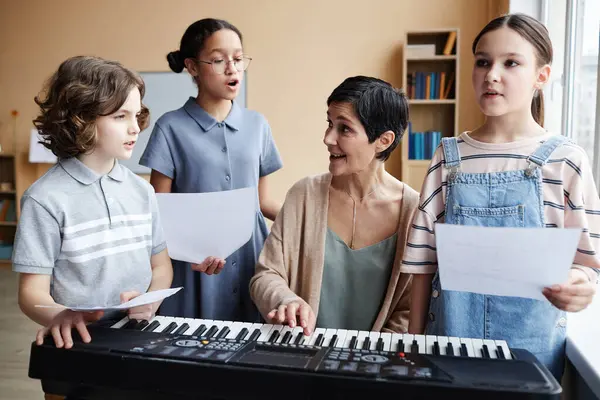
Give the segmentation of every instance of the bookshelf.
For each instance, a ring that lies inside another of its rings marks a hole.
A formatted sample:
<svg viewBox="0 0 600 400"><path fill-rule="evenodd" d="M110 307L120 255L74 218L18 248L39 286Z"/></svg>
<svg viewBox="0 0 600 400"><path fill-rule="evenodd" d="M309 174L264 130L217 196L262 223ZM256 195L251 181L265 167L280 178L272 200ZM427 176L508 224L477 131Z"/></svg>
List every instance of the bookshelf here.
<svg viewBox="0 0 600 400"><path fill-rule="evenodd" d="M14 155L0 153L0 264L5 264L10 263L13 245L17 224L17 215L16 211L17 207L16 181L15 170L15 159Z"/></svg>
<svg viewBox="0 0 600 400"><path fill-rule="evenodd" d="M437 30L407 31L405 35L403 58L403 87L409 99L410 109L410 121L409 126L401 142L400 179L419 192L430 164L431 156L442 138L457 135L458 129L458 110L459 58L456 50L459 48L459 30L455 29Z"/></svg>

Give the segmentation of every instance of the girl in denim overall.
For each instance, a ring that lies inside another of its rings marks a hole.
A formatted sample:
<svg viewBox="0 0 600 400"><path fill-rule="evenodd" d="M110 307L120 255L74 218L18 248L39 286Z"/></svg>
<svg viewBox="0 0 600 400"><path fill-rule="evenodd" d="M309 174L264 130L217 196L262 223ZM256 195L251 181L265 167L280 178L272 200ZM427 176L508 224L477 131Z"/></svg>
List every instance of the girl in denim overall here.
<svg viewBox="0 0 600 400"><path fill-rule="evenodd" d="M501 16L490 22L475 39L473 46L475 57L473 84L479 105L486 116L486 122L476 130L463 133L457 138L444 138L433 159L422 189L419 211L414 218L401 271L414 274L409 333L506 340L510 347L530 350L560 381L564 365L564 350L566 331L566 311L580 311L592 301L599 264L596 254L600 229L600 204L586 153L563 136L550 134L543 129L543 113L541 87L549 78L552 59L552 47L546 28L533 18L519 14ZM568 282L544 290L547 301L442 290L437 272L434 226L436 222L465 225L495 227L582 227L582 234Z"/></svg>

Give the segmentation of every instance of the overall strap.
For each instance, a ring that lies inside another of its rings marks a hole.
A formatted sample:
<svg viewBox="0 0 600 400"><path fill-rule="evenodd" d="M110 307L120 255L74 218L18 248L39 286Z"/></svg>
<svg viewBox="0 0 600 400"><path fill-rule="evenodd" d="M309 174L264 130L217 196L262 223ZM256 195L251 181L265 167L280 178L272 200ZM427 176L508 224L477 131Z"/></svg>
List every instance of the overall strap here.
<svg viewBox="0 0 600 400"><path fill-rule="evenodd" d="M458 170L460 166L461 162L460 151L459 153L457 138L455 137L443 137L442 140L442 144L444 155L446 168Z"/></svg>
<svg viewBox="0 0 600 400"><path fill-rule="evenodd" d="M555 149L564 143L568 142L570 140L568 138L562 135L557 135L551 137L542 144L528 157L528 161L534 164L538 167L541 167L546 164L546 163Z"/></svg>

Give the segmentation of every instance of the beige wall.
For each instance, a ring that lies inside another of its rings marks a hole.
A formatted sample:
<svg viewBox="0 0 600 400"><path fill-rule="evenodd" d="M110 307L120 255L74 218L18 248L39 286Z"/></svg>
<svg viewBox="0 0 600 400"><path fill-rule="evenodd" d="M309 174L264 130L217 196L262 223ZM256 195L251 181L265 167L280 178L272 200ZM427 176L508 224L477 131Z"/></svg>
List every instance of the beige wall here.
<svg viewBox="0 0 600 400"><path fill-rule="evenodd" d="M483 121L474 103L470 82L471 55L470 42L489 18L505 10L504 1L458 0L199 0L51 0L0 0L0 142L5 150L13 146L10 110L17 109L21 115L17 121L18 193L22 193L48 167L27 164L28 135L36 109L33 100L45 80L63 59L76 54L91 54L118 60L138 71L168 71L165 55L177 47L184 30L191 22L204 17L224 18L237 25L244 34L245 50L254 60L248 72L248 106L263 113L269 121L284 162L284 169L273 175L273 192L281 201L292 183L305 175L326 171L328 162L325 148L321 141L325 126L325 101L331 90L346 77L357 74L374 75L397 85L401 84L401 46L405 30L459 27L461 37L461 77L459 130L469 128ZM389 165L388 170L397 170L397 166Z"/></svg>

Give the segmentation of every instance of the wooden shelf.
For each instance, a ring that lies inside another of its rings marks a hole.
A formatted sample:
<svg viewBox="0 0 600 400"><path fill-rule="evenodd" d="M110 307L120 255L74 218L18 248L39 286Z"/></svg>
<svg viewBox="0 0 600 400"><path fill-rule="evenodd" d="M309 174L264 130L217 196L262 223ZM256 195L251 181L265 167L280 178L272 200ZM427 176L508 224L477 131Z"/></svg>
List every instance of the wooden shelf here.
<svg viewBox="0 0 600 400"><path fill-rule="evenodd" d="M15 221L0 221L0 226L17 226L17 222Z"/></svg>
<svg viewBox="0 0 600 400"><path fill-rule="evenodd" d="M412 97L421 97L420 99L409 99L410 111L410 132L417 134L427 133L426 142L425 157L431 157L430 153L437 147L438 143L431 143L432 135L428 132L440 132L434 136L436 141L438 137L449 137L458 135L459 83L460 61L459 57L460 41L459 29L416 30L407 31L405 35L404 46L413 45L434 45L435 49L434 56L417 56L407 54L406 47L403 53L403 89ZM398 178L418 191L421 187L431 163L430 159L409 159L409 150L412 135L406 134L401 141L400 163L400 174ZM414 89L409 92L410 86L415 85L415 77L418 73L436 81L442 87L423 96L423 92L417 96ZM448 55L443 53L447 50L447 44L452 42L452 36L456 33L455 40ZM440 99L442 90L445 92L447 98ZM448 91L447 85L451 85Z"/></svg>

